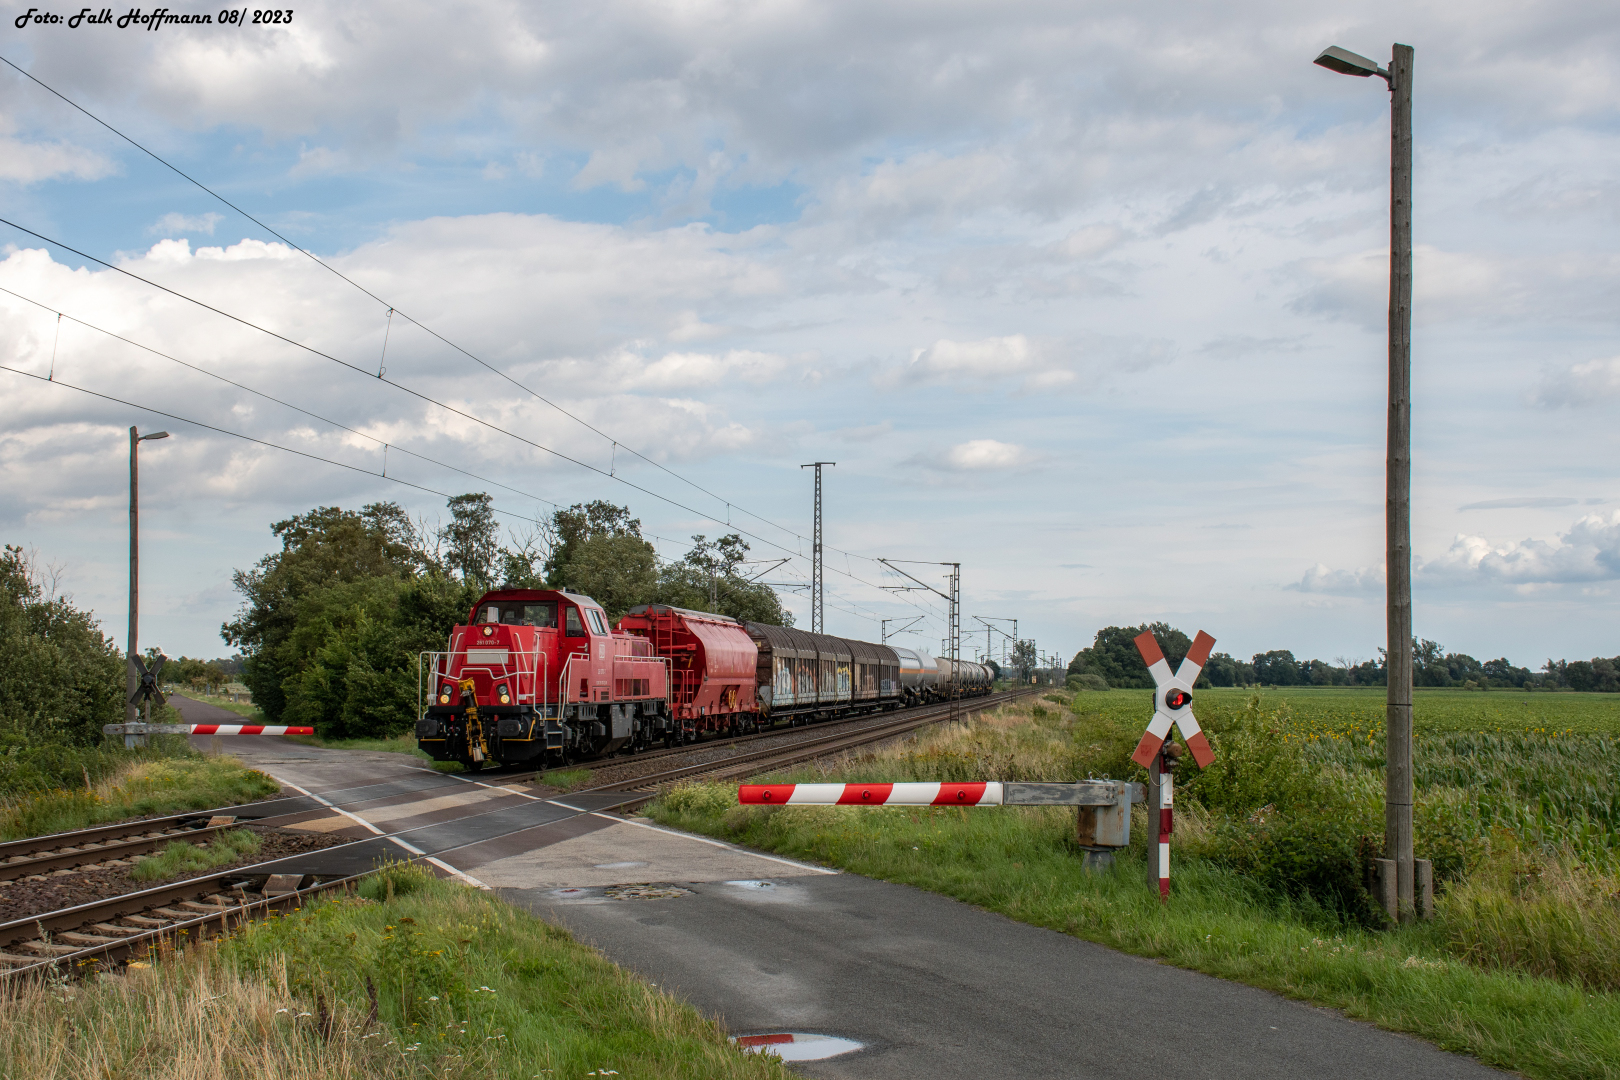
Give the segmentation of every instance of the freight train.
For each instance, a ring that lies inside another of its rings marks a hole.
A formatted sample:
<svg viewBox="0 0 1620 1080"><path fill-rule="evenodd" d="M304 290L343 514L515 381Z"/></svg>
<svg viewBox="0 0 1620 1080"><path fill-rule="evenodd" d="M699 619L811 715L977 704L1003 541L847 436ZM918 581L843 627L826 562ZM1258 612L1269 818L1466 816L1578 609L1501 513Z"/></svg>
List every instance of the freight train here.
<svg viewBox="0 0 1620 1080"><path fill-rule="evenodd" d="M932 657L923 651L847 639L663 605L636 606L611 627L604 610L590 597L562 590L500 590L486 593L451 633L445 652L422 653L419 664L418 746L438 761L459 761L472 772L492 764L542 767L694 741L707 734L761 731L785 720L788 726L991 692L991 671L984 665Z"/></svg>

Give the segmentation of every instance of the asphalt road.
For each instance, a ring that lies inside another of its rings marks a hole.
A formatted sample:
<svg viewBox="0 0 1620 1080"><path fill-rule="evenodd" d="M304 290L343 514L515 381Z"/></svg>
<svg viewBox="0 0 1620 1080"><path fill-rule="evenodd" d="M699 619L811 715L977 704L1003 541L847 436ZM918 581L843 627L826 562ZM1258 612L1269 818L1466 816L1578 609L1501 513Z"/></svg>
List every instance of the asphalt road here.
<svg viewBox="0 0 1620 1080"><path fill-rule="evenodd" d="M668 899L608 902L594 896L561 903L552 889L501 889L506 898L564 925L619 963L689 1000L738 1034L790 1031L847 1037L865 1045L859 1052L792 1066L810 1077L903 1080L981 1079L988 1076L1181 1080L1185 1078L1378 1078L1413 1076L1442 1080L1504 1076L1472 1060L1256 989L1144 960L908 887L842 874L747 882L687 883L688 894Z"/></svg>

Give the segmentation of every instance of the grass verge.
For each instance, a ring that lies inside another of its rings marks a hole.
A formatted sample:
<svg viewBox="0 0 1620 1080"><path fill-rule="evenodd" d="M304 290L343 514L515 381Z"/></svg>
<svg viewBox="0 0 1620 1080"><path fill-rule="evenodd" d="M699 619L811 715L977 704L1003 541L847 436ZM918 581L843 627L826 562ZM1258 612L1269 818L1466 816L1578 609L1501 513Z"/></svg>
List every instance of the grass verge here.
<svg viewBox="0 0 1620 1080"><path fill-rule="evenodd" d="M1026 922L1308 1000L1537 1077L1620 1077L1620 883L1613 874L1614 779L1601 765L1613 760L1612 735L1560 731L1440 732L1418 743L1418 851L1442 870L1435 921L1393 929L1366 893L1364 860L1381 830L1381 755L1371 755L1364 730L1249 700L1229 717L1209 709L1216 765L1178 778L1174 897L1163 907L1146 882L1146 814L1136 808L1135 843L1112 873L1088 876L1080 867L1072 812L1053 808L937 809L736 806L735 785L689 785L665 794L648 812L666 824L939 892ZM799 767L776 781L1034 780L1099 775L1141 779L1128 759L1145 714L1117 715L1104 694L1080 694L1067 709L1063 698L1021 703L823 768Z"/></svg>
<svg viewBox="0 0 1620 1080"><path fill-rule="evenodd" d="M317 735L286 736L287 740L318 748L391 752L409 754L431 761L431 756L419 749L415 735L407 732L398 736L385 738L325 739Z"/></svg>
<svg viewBox="0 0 1620 1080"><path fill-rule="evenodd" d="M332 1077L579 1078L590 1076L718 1080L788 1080L791 1074L775 1059L742 1053L690 1006L619 969L566 933L475 889L436 880L417 867L396 866L367 881L360 895L323 901L289 916L252 926L221 943L199 945L150 967L74 985L23 987L0 1013L0 1074L34 1080L89 1080L108 1076L311 1079Z"/></svg>
<svg viewBox="0 0 1620 1080"><path fill-rule="evenodd" d="M229 710L243 716L247 723L265 724L266 720L259 707L249 702L236 702L225 696L187 691L181 691L180 696Z"/></svg>
<svg viewBox="0 0 1620 1080"><path fill-rule="evenodd" d="M549 786L565 791L570 791L589 784L594 775L591 769L565 769L553 770L545 773L539 778L541 782Z"/></svg>
<svg viewBox="0 0 1620 1080"><path fill-rule="evenodd" d="M237 861L241 857L256 851L261 847L260 838L248 830L238 829L218 834L213 842L205 845L198 845L182 841L172 841L156 854L138 859L130 872L130 877L137 881L159 881L202 872Z"/></svg>
<svg viewBox="0 0 1620 1080"><path fill-rule="evenodd" d="M131 763L102 782L81 790L60 790L0 799L0 841L57 833L137 817L180 813L254 801L279 792L279 785L269 777L228 757L196 755Z"/></svg>

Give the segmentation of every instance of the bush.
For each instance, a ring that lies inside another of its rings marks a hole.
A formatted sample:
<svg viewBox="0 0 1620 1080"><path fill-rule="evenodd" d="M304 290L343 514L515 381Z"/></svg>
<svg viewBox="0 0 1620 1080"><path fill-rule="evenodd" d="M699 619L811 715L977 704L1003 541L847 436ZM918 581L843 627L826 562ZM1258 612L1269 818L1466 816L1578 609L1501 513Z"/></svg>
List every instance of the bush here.
<svg viewBox="0 0 1620 1080"><path fill-rule="evenodd" d="M1066 680L1066 688L1072 691L1105 691L1111 688L1103 675L1091 672L1081 674L1069 675Z"/></svg>

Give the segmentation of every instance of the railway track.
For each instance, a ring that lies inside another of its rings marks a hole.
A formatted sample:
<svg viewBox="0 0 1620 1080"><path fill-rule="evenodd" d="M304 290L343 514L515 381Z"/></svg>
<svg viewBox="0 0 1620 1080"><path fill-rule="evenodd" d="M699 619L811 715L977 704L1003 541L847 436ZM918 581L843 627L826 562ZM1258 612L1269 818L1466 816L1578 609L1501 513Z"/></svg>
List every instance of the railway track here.
<svg viewBox="0 0 1620 1080"><path fill-rule="evenodd" d="M229 815L222 816L206 812L171 816L21 840L0 844L0 881L8 881L65 870L87 870L105 866L127 866L131 857L151 853L168 842L178 840L207 843L216 833L236 826L236 817Z"/></svg>
<svg viewBox="0 0 1620 1080"><path fill-rule="evenodd" d="M832 732L822 737L730 756L720 760L684 766L574 791L569 794L628 792L645 793L640 797L619 804L615 809L630 810L651 801L661 789L673 783L694 780L729 780L805 762L908 733L926 725L949 719L953 704L946 702L915 710L886 724L867 726L855 731ZM956 703L957 714L964 716L1039 692L1039 687L1005 692Z"/></svg>
<svg viewBox="0 0 1620 1080"><path fill-rule="evenodd" d="M80 970L91 965L105 967L170 947L180 937L194 942L223 934L249 921L301 906L310 896L353 884L362 874L299 888L288 876L256 882L239 870L188 880L0 924L0 980L10 980L55 969Z"/></svg>
<svg viewBox="0 0 1620 1080"><path fill-rule="evenodd" d="M308 897L353 884L362 874L300 888L303 875L268 876L251 865L0 924L0 981L54 969L78 970L91 965L104 967L168 947L177 939L199 940L221 934L254 919L302 905ZM570 792L627 795L610 809L631 810L652 800L662 788L679 781L732 779L799 763L902 735L952 716L951 702L907 710L890 721L770 746ZM29 867L28 873L39 873L46 861L58 861L57 869L109 861L118 853L135 853L130 845L147 844L146 850L173 839L197 840L236 823L219 821L220 815L201 812L32 839L0 846L0 875L9 867ZM1030 688L955 703L958 715L968 715L1040 691ZM659 752L671 757L715 749L716 741ZM783 732L765 732L728 741L756 740ZM646 758L617 759L598 767ZM508 781L520 776L494 774Z"/></svg>

